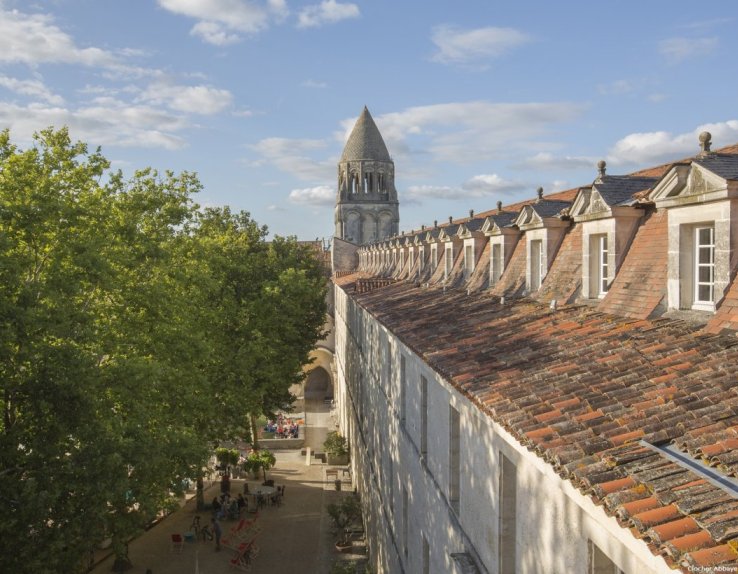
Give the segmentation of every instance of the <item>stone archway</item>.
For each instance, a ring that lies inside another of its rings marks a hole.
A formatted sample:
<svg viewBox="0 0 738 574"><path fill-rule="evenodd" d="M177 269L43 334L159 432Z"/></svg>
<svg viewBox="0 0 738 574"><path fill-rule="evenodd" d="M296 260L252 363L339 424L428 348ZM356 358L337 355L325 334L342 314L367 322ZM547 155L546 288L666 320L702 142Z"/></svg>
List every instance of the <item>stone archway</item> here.
<svg viewBox="0 0 738 574"><path fill-rule="evenodd" d="M324 400L329 399L333 399L333 386L330 373L325 368L318 366L310 371L305 382L304 394L305 400L313 399Z"/></svg>

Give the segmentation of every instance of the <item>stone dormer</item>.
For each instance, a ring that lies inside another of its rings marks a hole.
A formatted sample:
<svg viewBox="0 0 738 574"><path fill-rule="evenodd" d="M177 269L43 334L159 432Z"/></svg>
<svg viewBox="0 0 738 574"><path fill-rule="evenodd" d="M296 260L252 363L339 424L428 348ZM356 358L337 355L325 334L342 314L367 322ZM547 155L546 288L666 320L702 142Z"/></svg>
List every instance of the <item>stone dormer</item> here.
<svg viewBox="0 0 738 574"><path fill-rule="evenodd" d="M436 270L440 261L443 250L443 245L439 238L441 230L435 221L433 226L426 229L423 233L423 240L425 245L426 255L426 269L423 273L423 278L428 278L432 277Z"/></svg>
<svg viewBox="0 0 738 574"><path fill-rule="evenodd" d="M451 277L454 267L454 262L459 255L463 243L457 234L459 228L459 224L453 222L453 218L449 217L448 224L441 228L439 234L439 240L443 246L443 253L441 257L443 265L443 280L448 282Z"/></svg>
<svg viewBox="0 0 738 574"><path fill-rule="evenodd" d="M458 239L462 242L461 248L463 255L463 269L464 277L467 281L474 271L487 242L485 235L482 230L485 220L481 218L473 218L473 210L470 213L470 219L459 224L456 234Z"/></svg>
<svg viewBox="0 0 738 574"><path fill-rule="evenodd" d="M524 205L514 223L519 229L525 233L527 250L526 257L526 289L529 293L536 291L540 288L557 252L563 238L570 225L568 214L572 202L556 200L548 200L543 197L543 189L539 187L537 201Z"/></svg>
<svg viewBox="0 0 738 574"><path fill-rule="evenodd" d="M497 212L486 217L480 231L489 238L490 251L489 280L489 286L496 285L501 278L514 252L521 234L519 228L514 225L520 212L514 211L503 211L502 202L498 202Z"/></svg>
<svg viewBox="0 0 738 574"><path fill-rule="evenodd" d="M677 163L658 182L649 196L658 209L666 209L668 216L668 254L667 305L669 309L685 309L714 312L730 284L732 272L736 267L738 248L738 155L710 152L711 135L704 131L700 136L701 153L689 160Z"/></svg>
<svg viewBox="0 0 738 574"><path fill-rule="evenodd" d="M644 214L643 206L639 203L638 198L644 196L655 184L658 178L637 176L614 176L606 174L606 163L602 160L598 164L598 175L591 186L580 188L569 212L574 221L581 224L582 232L582 297L586 299L595 299L602 298L606 295Z"/></svg>

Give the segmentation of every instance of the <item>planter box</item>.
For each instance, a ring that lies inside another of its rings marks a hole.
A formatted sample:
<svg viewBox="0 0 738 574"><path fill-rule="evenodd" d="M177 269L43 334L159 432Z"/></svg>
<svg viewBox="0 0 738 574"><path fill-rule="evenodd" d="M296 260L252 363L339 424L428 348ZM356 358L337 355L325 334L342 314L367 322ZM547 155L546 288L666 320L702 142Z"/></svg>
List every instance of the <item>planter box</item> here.
<svg viewBox="0 0 738 574"><path fill-rule="evenodd" d="M332 455L326 453L326 460L327 464L337 466L344 466L348 464L349 460L348 454L342 455Z"/></svg>

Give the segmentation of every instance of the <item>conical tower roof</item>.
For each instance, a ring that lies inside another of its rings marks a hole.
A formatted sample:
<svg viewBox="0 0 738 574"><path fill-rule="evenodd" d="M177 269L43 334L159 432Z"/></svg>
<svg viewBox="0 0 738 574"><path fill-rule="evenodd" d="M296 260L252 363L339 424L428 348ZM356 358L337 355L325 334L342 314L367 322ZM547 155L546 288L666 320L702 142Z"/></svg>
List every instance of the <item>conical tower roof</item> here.
<svg viewBox="0 0 738 574"><path fill-rule="evenodd" d="M392 161L382 137L375 123L366 106L365 106L352 131L345 146L341 157L341 161L365 160Z"/></svg>

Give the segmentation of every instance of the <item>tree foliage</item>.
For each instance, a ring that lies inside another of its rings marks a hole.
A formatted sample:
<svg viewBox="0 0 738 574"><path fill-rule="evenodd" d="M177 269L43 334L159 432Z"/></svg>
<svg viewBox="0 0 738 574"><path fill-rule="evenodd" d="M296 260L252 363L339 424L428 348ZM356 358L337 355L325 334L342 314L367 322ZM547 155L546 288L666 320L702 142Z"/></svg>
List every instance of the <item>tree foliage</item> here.
<svg viewBox="0 0 738 574"><path fill-rule="evenodd" d="M320 333L324 310L324 284L317 261L295 240L265 241L266 232L245 213L233 214L226 208L201 210L192 199L201 187L196 175L140 170L129 178L111 172L99 149L91 153L85 144L72 142L66 129L37 133L34 145L25 151L12 144L8 131L0 132L0 423L0 513L0 551L8 572L80 572L92 547L110 537L120 558L125 559L127 542L179 494L183 479L198 476L216 440L244 435L249 415L265 412L287 402L289 385L300 379L309 352Z"/></svg>

